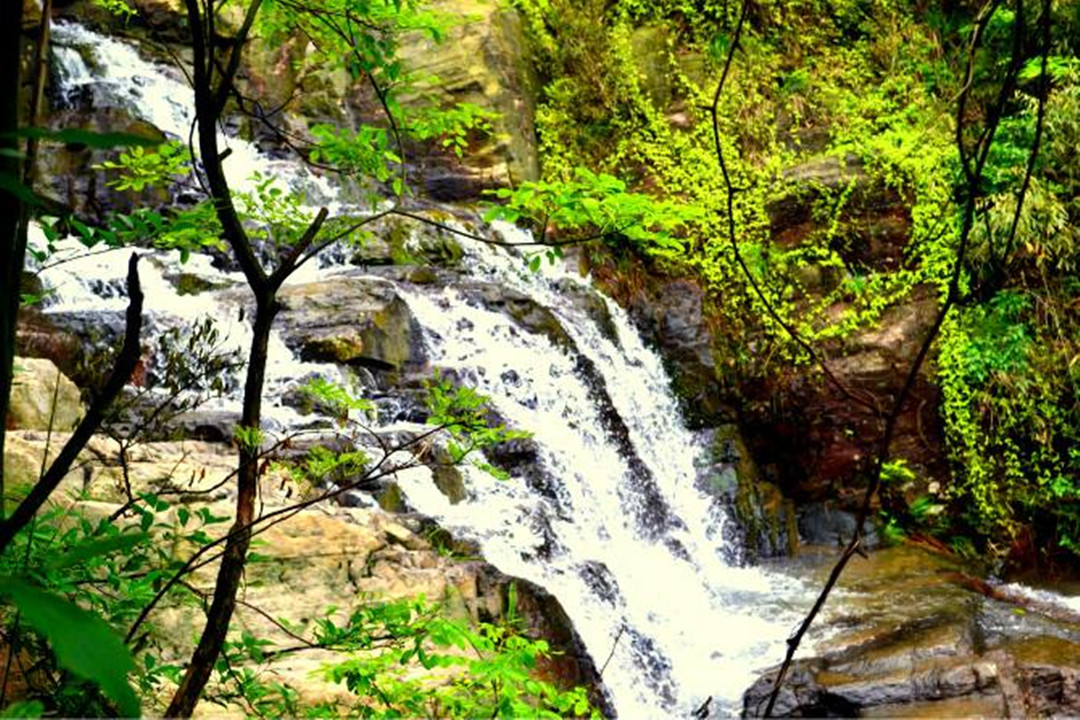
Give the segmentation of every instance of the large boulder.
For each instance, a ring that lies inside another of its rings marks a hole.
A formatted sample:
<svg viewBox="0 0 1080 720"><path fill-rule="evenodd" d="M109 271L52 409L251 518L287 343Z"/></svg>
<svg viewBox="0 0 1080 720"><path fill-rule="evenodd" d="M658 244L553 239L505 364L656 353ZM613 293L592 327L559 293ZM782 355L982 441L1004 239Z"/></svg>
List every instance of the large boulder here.
<svg viewBox="0 0 1080 720"><path fill-rule="evenodd" d="M83 414L79 388L49 360L38 358L19 358L15 362L15 373L7 421L8 428L28 430L46 430L65 431L73 429L77 425Z"/></svg>
<svg viewBox="0 0 1080 720"><path fill-rule="evenodd" d="M359 276L338 276L331 279L283 288L280 297L283 309L279 317L279 326L286 343L306 360L328 362L365 367L376 370L399 370L422 362L422 350L418 327L407 305L392 283L375 278Z"/></svg>
<svg viewBox="0 0 1080 720"><path fill-rule="evenodd" d="M707 323L704 294L699 285L689 279L674 279L649 284L630 297L628 307L631 316L646 341L658 349L672 378L673 388L679 399L687 421L694 426L710 426L726 420L727 409L721 399L713 352L713 335Z"/></svg>
<svg viewBox="0 0 1080 720"><path fill-rule="evenodd" d="M840 509L857 508L865 488L865 476L871 466L882 430L880 418L873 408L852 400L852 395L889 411L935 319L938 305L932 288L918 286L904 299L884 312L872 326L823 346L827 367L849 394L828 383L817 367L809 366L771 375L743 388L744 404L740 412L746 439L767 476L798 502L838 501ZM946 476L941 430L936 412L939 395L931 363L924 363L898 419L891 448L891 457L906 462L914 477L913 482L889 490L909 500L926 491L929 484Z"/></svg>

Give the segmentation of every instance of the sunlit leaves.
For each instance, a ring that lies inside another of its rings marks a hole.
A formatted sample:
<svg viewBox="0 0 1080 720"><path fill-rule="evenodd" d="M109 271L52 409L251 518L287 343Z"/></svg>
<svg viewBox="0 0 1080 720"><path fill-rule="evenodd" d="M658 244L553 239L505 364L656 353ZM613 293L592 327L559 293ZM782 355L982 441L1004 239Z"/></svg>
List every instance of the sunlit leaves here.
<svg viewBox="0 0 1080 720"><path fill-rule="evenodd" d="M186 175L190 169L190 155L186 145L178 141L169 141L151 149L138 145L120 154L117 159L103 162L94 169L115 170L119 176L106 183L111 187L119 191L129 190L138 192L150 187L166 187L179 177Z"/></svg>
<svg viewBox="0 0 1080 720"><path fill-rule="evenodd" d="M402 161L392 146L388 131L382 128L364 125L354 132L349 130L326 125L316 125L311 128L311 132L317 143L311 152L311 159L317 163L329 165L344 172L357 175L372 177L381 182L385 182L396 172Z"/></svg>
<svg viewBox="0 0 1080 720"><path fill-rule="evenodd" d="M703 211L697 207L668 200L661 200L646 194L628 191L625 182L605 173L596 174L584 168L577 168L571 181L543 181L522 183L515 190L499 189L494 195L505 203L493 206L484 217L488 220L500 219L512 222L527 220L546 230L554 228L586 235L593 234L603 236L614 244L623 238L645 251L676 255L684 249L680 234L689 223L702 217Z"/></svg>

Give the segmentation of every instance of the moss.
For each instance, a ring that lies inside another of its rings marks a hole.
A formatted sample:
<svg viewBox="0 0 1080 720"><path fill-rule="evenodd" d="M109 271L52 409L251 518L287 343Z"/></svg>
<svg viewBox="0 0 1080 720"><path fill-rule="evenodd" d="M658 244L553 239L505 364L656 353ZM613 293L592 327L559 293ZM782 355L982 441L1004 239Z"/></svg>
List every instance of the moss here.
<svg viewBox="0 0 1080 720"><path fill-rule="evenodd" d="M215 283L197 275L186 273L181 273L176 280L177 293L182 296L191 295L196 295L222 287L221 283Z"/></svg>
<svg viewBox="0 0 1080 720"><path fill-rule="evenodd" d="M390 482L380 494L377 499L378 504L384 511L394 513L405 512L407 509L402 491L396 483Z"/></svg>

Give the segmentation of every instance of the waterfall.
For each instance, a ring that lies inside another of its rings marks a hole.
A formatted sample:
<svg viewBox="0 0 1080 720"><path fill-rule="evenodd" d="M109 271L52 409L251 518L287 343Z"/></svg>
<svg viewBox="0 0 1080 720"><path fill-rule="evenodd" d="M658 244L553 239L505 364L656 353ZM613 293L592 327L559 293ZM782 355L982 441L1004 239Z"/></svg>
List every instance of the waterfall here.
<svg viewBox="0 0 1080 720"><path fill-rule="evenodd" d="M455 282L425 286L401 282L395 286L419 325L430 366L451 371L486 394L511 427L532 432L536 458L506 481L466 467L467 499L452 505L424 472L401 473L398 481L410 505L458 535L478 541L486 559L507 574L526 578L546 588L561 602L603 676L617 712L630 718L685 714L712 695L714 711L732 715L759 668L777 661L806 596L802 584L781 574L726 563L722 526L728 521L695 486L695 464L704 448L683 424L658 355L644 345L624 311L560 264L532 272L515 251L466 242L464 266ZM66 102L87 91L99 105L125 108L176 137L186 137L190 122L189 91L178 74L143 60L133 47L66 22L55 27L57 73ZM210 280L215 288L195 296L179 294L174 278L181 270L170 255L143 251L142 276L151 327L183 326L204 315L215 318L235 348L246 351L251 331L241 311L247 301L242 277L216 271L206 258L194 257L181 271ZM57 317L80 312L102 318L122 312L125 253L78 256L77 243L61 244L74 258L42 273L54 295L45 310ZM285 428L302 420L279 401L291 384L313 372L333 378L342 374L336 367L302 362L275 332L267 377L268 419ZM247 143L228 137L230 178L243 184L255 169L310 189L313 201L333 201L335 188L300 167L268 159ZM512 295L555 320L546 333L530 331L480 296L490 291ZM499 224L481 231L514 243L530 239L514 226ZM325 268L321 274L364 272L353 268ZM224 399L222 407L236 406L234 396Z"/></svg>

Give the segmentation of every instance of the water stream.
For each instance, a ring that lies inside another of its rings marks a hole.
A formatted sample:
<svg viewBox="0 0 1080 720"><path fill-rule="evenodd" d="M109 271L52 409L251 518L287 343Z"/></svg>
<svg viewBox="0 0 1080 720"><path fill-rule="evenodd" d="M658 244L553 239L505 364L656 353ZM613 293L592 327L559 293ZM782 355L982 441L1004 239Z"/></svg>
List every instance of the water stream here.
<svg viewBox="0 0 1080 720"><path fill-rule="evenodd" d="M418 322L430 367L448 369L483 392L511 426L532 432L538 454L530 472L503 482L475 469L466 469L468 498L454 505L434 486L427 472L402 473L399 481L409 504L457 534L478 541L486 558L505 573L529 579L558 597L598 666L607 662L604 679L618 713L631 718L686 714L710 696L721 714L737 713L739 698L759 669L782 656L783 642L807 600L804 585L784 575L731 565L722 530L728 520L694 484L702 442L684 427L658 356L645 346L622 309L590 288L588 281L558 264L533 273L514 251L467 243L461 282L421 286L399 282L397 290ZM144 61L133 47L72 24L57 24L55 65L63 97L90 92L96 107L122 107L178 137L186 137L191 122L188 90L179 73ZM251 331L240 310L245 298L242 278L215 270L207 258L194 257L182 271L212 280L218 289L182 297L175 286L176 258L147 251L141 270L151 328L189 325L199 317L212 316L236 348L246 350ZM44 271L43 280L55 291L46 311L57 316L116 317L124 307L125 252L77 258ZM275 333L267 379L268 419L279 428L288 428L300 418L280 401L290 386L313 371L330 378L343 377L335 366L302 363ZM308 189L312 200L324 204L336 200L333 185L302 168L266 158L246 142L230 139L229 177L242 185L255 169ZM554 315L562 332L557 337L525 330L507 314L478 302L468 288L479 283L519 293ZM512 241L527 240L516 227L500 225L483 230ZM362 273L353 267L318 270L322 276ZM76 258L80 249L69 241L61 248ZM221 407L236 407L234 395L221 400ZM573 300L591 296L592 304Z"/></svg>

